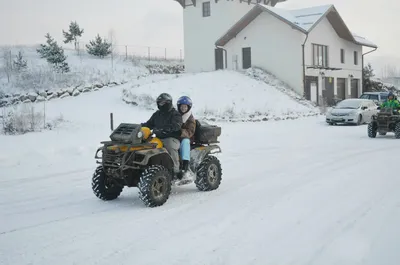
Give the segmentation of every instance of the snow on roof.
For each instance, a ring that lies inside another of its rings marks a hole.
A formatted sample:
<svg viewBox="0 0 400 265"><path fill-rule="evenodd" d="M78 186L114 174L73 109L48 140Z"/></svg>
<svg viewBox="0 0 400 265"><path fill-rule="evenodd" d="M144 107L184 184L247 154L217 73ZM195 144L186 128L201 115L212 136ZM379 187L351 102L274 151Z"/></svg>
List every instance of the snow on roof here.
<svg viewBox="0 0 400 265"><path fill-rule="evenodd" d="M325 5L293 10L287 10L283 9L260 4L260 5L269 10L288 21L300 27L306 31L309 31L321 18L333 5Z"/></svg>
<svg viewBox="0 0 400 265"><path fill-rule="evenodd" d="M377 48L377 45L365 38L360 36L355 33L352 32L352 34L355 40L358 44L374 48Z"/></svg>
<svg viewBox="0 0 400 265"><path fill-rule="evenodd" d="M278 16L286 21L299 27L303 30L307 32L311 31L312 29L329 10L335 6L331 5L324 5L318 6L299 9L288 10L280 8L273 7L262 4L258 4L265 9L269 10L269 11L274 13ZM374 48L377 48L377 45L363 37L360 36L354 33L352 33L353 38L357 44Z"/></svg>

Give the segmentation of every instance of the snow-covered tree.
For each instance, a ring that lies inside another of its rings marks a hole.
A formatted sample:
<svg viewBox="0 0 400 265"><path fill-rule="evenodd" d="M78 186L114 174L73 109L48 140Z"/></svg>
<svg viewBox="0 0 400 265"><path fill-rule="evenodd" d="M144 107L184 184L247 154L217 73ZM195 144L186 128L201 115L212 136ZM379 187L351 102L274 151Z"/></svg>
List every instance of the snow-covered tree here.
<svg viewBox="0 0 400 265"><path fill-rule="evenodd" d="M64 43L69 43L73 41L74 43L75 51L77 48L78 38L81 37L84 32L84 30L80 28L76 21L74 22L70 22L69 29L69 31L65 31L63 30L64 39Z"/></svg>
<svg viewBox="0 0 400 265"><path fill-rule="evenodd" d="M19 51L17 57L16 55L16 59L13 61L14 67L14 69L19 72L20 71L24 69L26 69L27 65L27 61L23 59L23 56L22 51Z"/></svg>
<svg viewBox="0 0 400 265"><path fill-rule="evenodd" d="M66 61L67 57L64 55L64 51L50 35L48 32L45 36L47 40L46 41L47 45L45 44L41 44L37 51L40 55L41 58L45 58L47 61L49 63L54 67L55 71L63 73L71 71L70 70L68 64Z"/></svg>
<svg viewBox="0 0 400 265"><path fill-rule="evenodd" d="M101 38L98 34L95 39L95 40L90 41L90 43L86 45L87 51L89 54L103 58L111 53L112 51L111 46L112 48L112 44L106 40Z"/></svg>

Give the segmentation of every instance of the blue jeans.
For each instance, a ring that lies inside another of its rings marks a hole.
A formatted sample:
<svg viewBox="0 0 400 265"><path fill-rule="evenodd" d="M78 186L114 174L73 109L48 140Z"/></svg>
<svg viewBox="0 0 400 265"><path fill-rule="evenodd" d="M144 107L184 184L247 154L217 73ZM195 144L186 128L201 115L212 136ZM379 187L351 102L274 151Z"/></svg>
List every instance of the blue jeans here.
<svg viewBox="0 0 400 265"><path fill-rule="evenodd" d="M182 160L185 160L190 161L190 139L186 138L185 138L181 141L180 152L180 153Z"/></svg>

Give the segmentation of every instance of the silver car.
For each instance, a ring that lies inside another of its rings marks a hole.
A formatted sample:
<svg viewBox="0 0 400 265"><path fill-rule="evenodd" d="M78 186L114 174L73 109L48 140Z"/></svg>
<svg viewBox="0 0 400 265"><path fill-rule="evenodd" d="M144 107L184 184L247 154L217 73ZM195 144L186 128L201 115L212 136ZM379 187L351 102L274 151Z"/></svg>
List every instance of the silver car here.
<svg viewBox="0 0 400 265"><path fill-rule="evenodd" d="M359 125L370 121L372 116L378 112L378 107L373 100L354 98L346 99L340 102L330 110L326 114L326 122L331 125L342 123L346 123L355 124Z"/></svg>

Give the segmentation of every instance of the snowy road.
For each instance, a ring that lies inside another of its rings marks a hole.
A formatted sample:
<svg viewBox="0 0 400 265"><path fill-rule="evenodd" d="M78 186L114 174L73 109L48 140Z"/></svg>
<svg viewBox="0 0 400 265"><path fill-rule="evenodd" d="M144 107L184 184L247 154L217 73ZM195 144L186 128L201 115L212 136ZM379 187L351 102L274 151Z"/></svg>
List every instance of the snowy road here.
<svg viewBox="0 0 400 265"><path fill-rule="evenodd" d="M5 156L0 156L0 198L0 264L8 265L119 264L157 265L161 264L208 265L220 264L233 265L255 264L266 265L340 264L391 265L399 264L400 222L400 177L395 170L399 162L399 142L390 135L374 139L366 138L366 126L326 126L321 118L309 118L303 120L249 124L229 124L223 126L222 149L223 181L219 190L208 193L198 192L194 185L175 188L168 202L160 208L146 208L139 200L136 189L125 189L120 199L109 202L100 201L92 193L90 184L92 172L95 166L93 156L96 145L88 146L85 142L89 136L76 143L75 152L64 142L63 150L73 154L69 160L52 150L51 141L42 148L50 159L39 162L40 154L13 162ZM30 145L22 153L31 154Z"/></svg>

